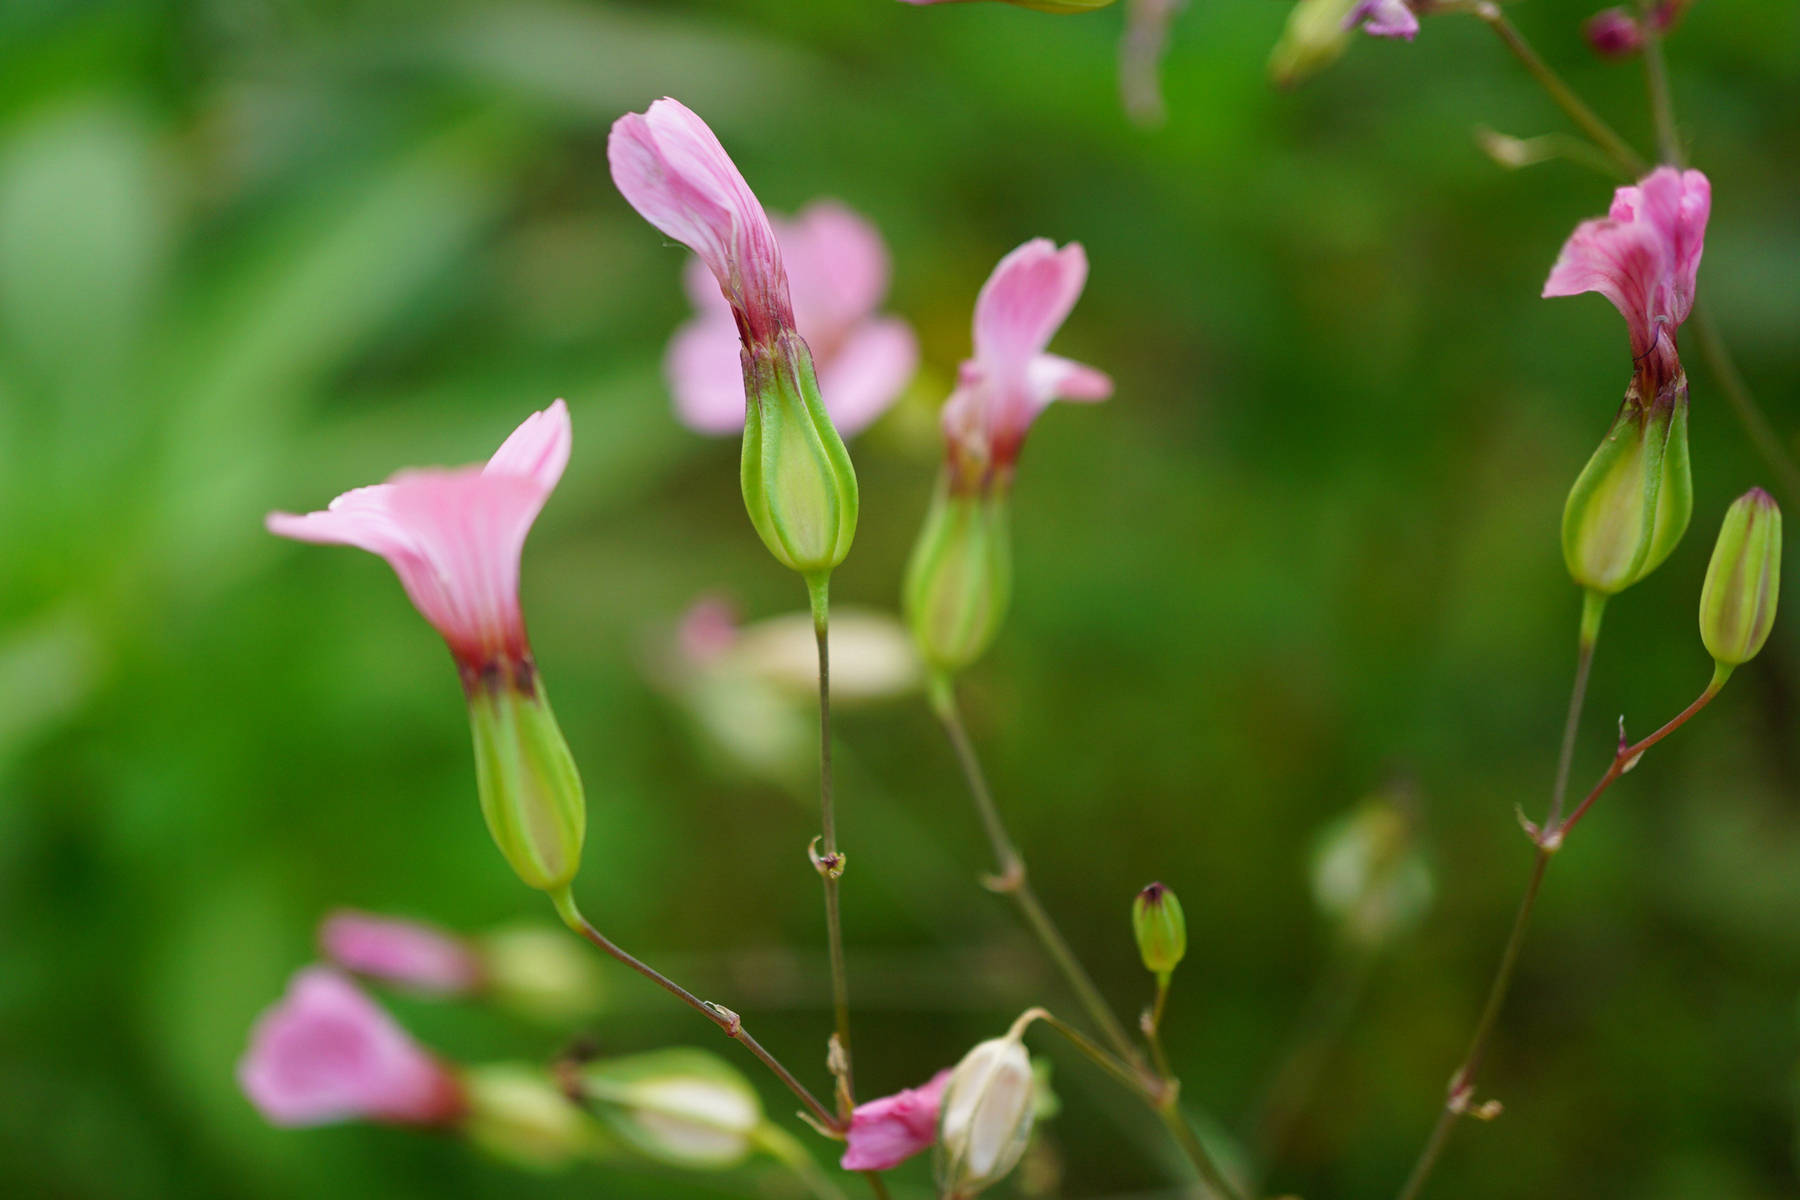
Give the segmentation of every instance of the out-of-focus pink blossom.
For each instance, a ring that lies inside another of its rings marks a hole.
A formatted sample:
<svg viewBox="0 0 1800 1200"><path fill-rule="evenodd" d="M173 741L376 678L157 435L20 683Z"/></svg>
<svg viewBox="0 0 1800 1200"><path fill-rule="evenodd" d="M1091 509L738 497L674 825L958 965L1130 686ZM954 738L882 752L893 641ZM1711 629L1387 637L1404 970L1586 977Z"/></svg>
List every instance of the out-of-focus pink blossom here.
<svg viewBox="0 0 1800 1200"><path fill-rule="evenodd" d="M1418 17L1407 0L1360 0L1346 18L1344 28L1352 28L1360 24L1364 32L1374 36L1412 40L1419 31Z"/></svg>
<svg viewBox="0 0 1800 1200"><path fill-rule="evenodd" d="M942 1093L953 1073L945 1068L920 1088L903 1090L893 1095L862 1103L855 1108L847 1135L847 1148L841 1159L841 1166L847 1170L887 1170L930 1147L936 1139Z"/></svg>
<svg viewBox="0 0 1800 1200"><path fill-rule="evenodd" d="M1675 333L1691 312L1711 199L1709 180L1700 171L1659 167L1635 185L1618 188L1608 216L1582 222L1568 239L1543 288L1544 297L1568 296L1594 290L1609 299L1627 320L1633 356L1654 381L1671 378L1678 367Z"/></svg>
<svg viewBox="0 0 1800 1200"><path fill-rule="evenodd" d="M389 1016L343 976L326 967L310 967L296 974L282 1000L262 1015L252 1029L250 1046L238 1067L238 1080L246 1095L271 1123L284 1126L308 1126L356 1119L431 1126L456 1120L463 1108L461 1089L452 1071L415 1043Z"/></svg>
<svg viewBox="0 0 1800 1200"><path fill-rule="evenodd" d="M1597 54L1607 58L1625 58L1637 53L1643 46L1643 30L1635 16L1622 7L1604 9L1590 17L1583 25L1583 34L1589 45Z"/></svg>
<svg viewBox="0 0 1800 1200"><path fill-rule="evenodd" d="M790 284L794 323L813 355L822 397L835 427L847 438L871 423L899 396L917 366L917 345L911 328L900 319L875 315L888 289L889 260L879 232L867 221L841 204L822 200L807 207L791 221L771 221ZM671 340L665 364L679 418L698 433L735 434L743 429L746 402L737 323L703 259L691 261L684 281L698 312Z"/></svg>
<svg viewBox="0 0 1800 1200"><path fill-rule="evenodd" d="M567 407L559 400L522 423L484 466L402 472L385 483L344 492L324 510L301 515L273 512L265 522L272 533L304 541L355 546L379 555L394 568L414 605L445 639L462 669L466 687L502 664L521 666L529 661L529 649L518 599L520 558L530 527L560 478L570 455L571 431Z"/></svg>
<svg viewBox="0 0 1800 1200"><path fill-rule="evenodd" d="M608 159L615 184L630 204L656 228L690 248L710 270L729 305L744 341L770 343L779 331L794 329L794 317L779 242L765 211L711 129L697 115L676 100L665 98L653 102L644 114L629 113L615 121L608 140Z"/></svg>
<svg viewBox="0 0 1800 1200"><path fill-rule="evenodd" d="M990 479L1007 480L1032 422L1054 399L1099 401L1112 394L1111 378L1097 370L1044 351L1083 291L1087 273L1086 253L1077 242L1058 249L1051 240L1039 238L1023 244L1000 261L977 298L973 329L974 357L961 364L958 385L943 410L953 487L963 490L982 486Z"/></svg>
<svg viewBox="0 0 1800 1200"><path fill-rule="evenodd" d="M319 942L325 957L347 971L424 992L446 995L464 994L479 986L482 974L480 959L467 942L435 927L412 921L342 909L329 915L319 929Z"/></svg>
<svg viewBox="0 0 1800 1200"><path fill-rule="evenodd" d="M677 649L685 662L693 666L715 662L738 642L741 633L736 608L723 597L712 595L697 599L681 617L676 632Z"/></svg>

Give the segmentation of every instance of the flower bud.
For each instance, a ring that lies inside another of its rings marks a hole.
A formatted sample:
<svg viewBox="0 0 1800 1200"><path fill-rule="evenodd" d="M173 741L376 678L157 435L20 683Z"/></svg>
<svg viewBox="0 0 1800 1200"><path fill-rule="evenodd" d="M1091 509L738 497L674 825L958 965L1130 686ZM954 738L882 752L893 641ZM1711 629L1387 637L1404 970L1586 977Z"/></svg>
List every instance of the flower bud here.
<svg viewBox="0 0 1800 1200"><path fill-rule="evenodd" d="M1181 905L1174 892L1159 881L1146 886L1136 897L1132 911L1133 928L1142 961L1147 970L1165 980L1185 955L1187 943L1185 919Z"/></svg>
<svg viewBox="0 0 1800 1200"><path fill-rule="evenodd" d="M994 639L1010 601L1011 563L1007 490L998 488L968 493L952 488L947 480L940 482L908 565L903 594L905 616L922 655L933 671L947 674L959 671L979 659Z"/></svg>
<svg viewBox="0 0 1800 1200"><path fill-rule="evenodd" d="M855 534L859 502L856 475L846 450L821 401L811 354L797 333L785 329L766 342L746 342L741 353L748 401L741 461L741 485L747 512L764 543L781 564L809 576L827 573L846 558Z"/></svg>
<svg viewBox="0 0 1800 1200"><path fill-rule="evenodd" d="M1312 865L1312 887L1315 901L1326 916L1339 924L1348 938L1363 945L1376 946L1416 924L1429 908L1434 889L1431 872L1418 848L1411 818L1393 799L1378 795L1362 802L1348 814L1324 827L1315 843Z"/></svg>
<svg viewBox="0 0 1800 1200"><path fill-rule="evenodd" d="M566 1025L593 1016L601 1007L606 993L600 961L586 946L556 927L524 925L486 933L474 943L481 963L485 994L498 1006L546 1025Z"/></svg>
<svg viewBox="0 0 1800 1200"><path fill-rule="evenodd" d="M1614 7L1595 13L1582 26L1583 36L1593 51L1604 58L1619 59L1630 57L1642 49L1644 39L1642 27L1636 17L1622 7Z"/></svg>
<svg viewBox="0 0 1800 1200"><path fill-rule="evenodd" d="M1733 503L1726 514L1705 578L1700 604L1700 628L1706 648L1721 668L1735 667L1755 657L1767 641L1776 610L1780 582L1781 514L1776 502L1760 488L1754 488Z"/></svg>
<svg viewBox="0 0 1800 1200"><path fill-rule="evenodd" d="M498 1063L468 1069L463 1077L468 1106L461 1131L477 1146L513 1165L536 1170L552 1170L593 1153L603 1144L594 1120L569 1100L542 1072L524 1064Z"/></svg>
<svg viewBox="0 0 1800 1200"><path fill-rule="evenodd" d="M1562 540L1566 564L1575 583L1597 594L1613 595L1645 577L1668 557L1686 530L1692 511L1692 482L1688 443L1688 396L1685 375L1679 375L1648 405L1641 403L1635 381L1609 433L1577 479L1565 506Z"/></svg>
<svg viewBox="0 0 1800 1200"><path fill-rule="evenodd" d="M490 832L509 863L526 885L551 892L567 886L578 870L585 829L585 801L578 771L528 659L513 669L508 680L485 676L468 689L481 809Z"/></svg>
<svg viewBox="0 0 1800 1200"><path fill-rule="evenodd" d="M1346 23L1356 6L1356 0L1298 0L1291 11L1281 36L1271 52L1267 66L1272 82L1281 87L1295 86L1333 63L1342 55L1353 33Z"/></svg>
<svg viewBox="0 0 1800 1200"><path fill-rule="evenodd" d="M718 1169L738 1165L757 1148L764 1115L757 1093L739 1073L716 1056L698 1049L678 1048L618 1059L599 1060L582 1065L574 1075L576 1091L614 1132L641 1153L662 1162L692 1169Z"/></svg>
<svg viewBox="0 0 1800 1200"><path fill-rule="evenodd" d="M1021 1158L1029 1141L1036 1113L1038 1090L1036 1076L1021 1039L1025 1022L1022 1018L1006 1036L979 1043L956 1066L942 1096L939 1138L935 1159L936 1182L948 1200L968 1200L1006 1176Z"/></svg>

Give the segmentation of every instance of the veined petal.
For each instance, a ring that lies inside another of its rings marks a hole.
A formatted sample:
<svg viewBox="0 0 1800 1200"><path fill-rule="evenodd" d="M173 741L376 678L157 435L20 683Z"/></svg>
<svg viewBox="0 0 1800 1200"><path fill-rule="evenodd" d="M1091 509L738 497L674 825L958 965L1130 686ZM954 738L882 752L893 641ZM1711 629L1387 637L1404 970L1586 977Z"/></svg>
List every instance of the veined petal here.
<svg viewBox="0 0 1800 1200"><path fill-rule="evenodd" d="M490 459L482 471L487 475L511 475L529 479L540 492L540 503L547 499L560 480L569 458L572 444L572 427L565 402L559 398L549 408L531 415L511 434Z"/></svg>
<svg viewBox="0 0 1800 1200"><path fill-rule="evenodd" d="M1085 252L1080 243L1071 243L1059 251L1049 239L1039 238L1023 244L1001 260L978 295L974 321L975 355L989 370L1000 373L1023 373L1031 357L1043 351L1069 314L1084 287L1088 270Z"/></svg>

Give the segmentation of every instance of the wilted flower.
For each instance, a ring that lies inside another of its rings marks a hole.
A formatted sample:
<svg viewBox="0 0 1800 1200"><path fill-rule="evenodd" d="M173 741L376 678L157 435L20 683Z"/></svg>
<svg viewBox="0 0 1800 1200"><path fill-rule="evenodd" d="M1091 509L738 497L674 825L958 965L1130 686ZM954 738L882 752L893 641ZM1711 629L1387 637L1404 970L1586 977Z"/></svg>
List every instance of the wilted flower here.
<svg viewBox="0 0 1800 1200"><path fill-rule="evenodd" d="M1705 578L1700 605L1700 627L1706 648L1723 670L1732 668L1756 657L1768 639L1776 611L1780 584L1782 520L1779 507L1767 492L1755 487L1733 503L1724 519Z"/></svg>
<svg viewBox="0 0 1800 1200"><path fill-rule="evenodd" d="M575 1093L637 1151L663 1162L694 1169L716 1169L738 1165L757 1147L763 1115L760 1099L745 1079L717 1056L696 1049L678 1048L611 1060L599 1060L579 1065L570 1078Z"/></svg>
<svg viewBox="0 0 1800 1200"><path fill-rule="evenodd" d="M941 1098L953 1072L945 1068L921 1086L857 1105L846 1137L847 1147L840 1164L845 1170L885 1170L896 1166L931 1146L937 1138Z"/></svg>
<svg viewBox="0 0 1800 1200"><path fill-rule="evenodd" d="M1418 17L1407 0L1359 0L1346 19L1346 28L1360 24L1364 32L1374 36L1412 40L1419 30Z"/></svg>
<svg viewBox="0 0 1800 1200"><path fill-rule="evenodd" d="M967 1200L1003 1178L1018 1163L1030 1139L1038 1103L1037 1077L1021 1040L1025 1029L1042 1011L1030 1010L1014 1023L1007 1035L978 1044L956 1065L941 1097L941 1117L935 1165L937 1183L950 1200Z"/></svg>
<svg viewBox="0 0 1800 1200"><path fill-rule="evenodd" d="M436 1125L452 1123L465 1110L462 1089L454 1072L421 1047L345 977L327 967L309 967L293 977L285 997L255 1022L249 1048L238 1067L238 1079L246 1095L270 1122L284 1126L307 1126L359 1119L397 1124Z"/></svg>
<svg viewBox="0 0 1800 1200"><path fill-rule="evenodd" d="M329 915L319 929L319 944L326 958L345 970L421 992L448 995L467 994L481 983L482 969L479 957L464 939L423 923L342 909Z"/></svg>
<svg viewBox="0 0 1800 1200"><path fill-rule="evenodd" d="M874 421L897 399L917 368L917 341L905 321L875 314L888 288L889 260L880 234L869 222L839 203L823 201L810 205L790 221L772 220L791 291L794 325L814 357L820 391L833 424L843 436L850 437ZM692 260L683 278L698 315L676 332L665 363L680 420L699 433L736 434L744 428L746 408L745 385L737 325L705 261Z"/></svg>

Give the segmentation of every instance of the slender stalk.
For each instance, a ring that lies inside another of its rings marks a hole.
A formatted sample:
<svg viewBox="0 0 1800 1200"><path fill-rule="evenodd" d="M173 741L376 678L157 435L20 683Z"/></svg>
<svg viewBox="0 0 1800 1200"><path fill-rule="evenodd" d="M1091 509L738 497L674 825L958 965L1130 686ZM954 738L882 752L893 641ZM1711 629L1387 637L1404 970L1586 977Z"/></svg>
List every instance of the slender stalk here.
<svg viewBox="0 0 1800 1200"><path fill-rule="evenodd" d="M1634 767L1645 752L1686 723L1710 702L1720 692L1732 669L1719 663L1711 681L1695 701L1654 733L1637 743L1627 746L1621 736L1621 744L1609 769L1576 809L1550 836L1559 842L1576 824L1605 790L1620 777Z"/></svg>
<svg viewBox="0 0 1800 1200"><path fill-rule="evenodd" d="M1581 714L1584 706L1598 634L1607 596L1591 590L1585 593L1579 644L1577 670L1565 721L1552 797L1545 828L1555 828L1561 821Z"/></svg>
<svg viewBox="0 0 1800 1200"><path fill-rule="evenodd" d="M839 882L845 868L845 858L838 848L831 757L830 684L828 619L829 603L829 574L807 576L817 646L819 691L821 837L811 856L823 884L835 1022L837 1050L832 1056L833 1067L839 1078L838 1105L841 1117L847 1121L854 1103L854 1082L851 1053L848 985L842 929Z"/></svg>
<svg viewBox="0 0 1800 1200"><path fill-rule="evenodd" d="M1662 36L1650 3L1640 0L1638 24L1642 32L1646 81L1660 156L1666 163L1682 166L1684 159L1675 119L1668 73L1662 45Z"/></svg>
<svg viewBox="0 0 1800 1200"><path fill-rule="evenodd" d="M745 1029L738 1014L720 1005L701 999L626 951L595 928L580 912L568 888L550 894L552 901L566 926L615 959L671 994L718 1026L727 1036L741 1043L779 1078L801 1102L809 1114L823 1129L836 1133L844 1131L844 1123L820 1103L804 1085Z"/></svg>
<svg viewBox="0 0 1800 1200"><path fill-rule="evenodd" d="M1144 1024L1144 1032L1157 1073L1165 1080L1172 1080L1176 1078L1163 1046L1160 1032L1171 979L1166 973L1158 976L1156 993L1153 1005Z"/></svg>

